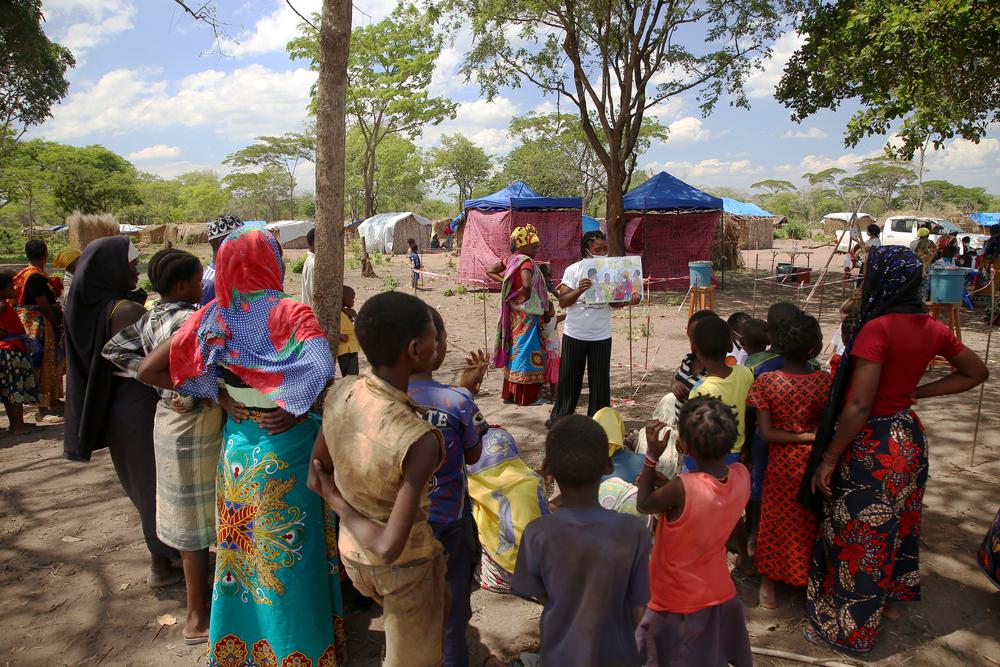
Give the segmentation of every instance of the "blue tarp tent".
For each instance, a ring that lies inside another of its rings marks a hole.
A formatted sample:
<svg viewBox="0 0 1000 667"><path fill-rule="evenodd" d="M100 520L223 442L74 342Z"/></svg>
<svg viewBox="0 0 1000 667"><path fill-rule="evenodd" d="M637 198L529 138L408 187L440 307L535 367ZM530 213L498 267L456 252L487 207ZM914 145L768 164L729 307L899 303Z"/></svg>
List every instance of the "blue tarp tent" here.
<svg viewBox="0 0 1000 667"><path fill-rule="evenodd" d="M755 204L747 202L743 202L727 197L722 198L724 212L731 215L735 215L757 217L774 217L772 213L766 211Z"/></svg>
<svg viewBox="0 0 1000 667"><path fill-rule="evenodd" d="M979 226L989 227L1000 224L1000 213L994 212L975 212L968 215Z"/></svg>
<svg viewBox="0 0 1000 667"><path fill-rule="evenodd" d="M629 211L667 211L690 210L720 210L724 207L722 199L710 195L664 172L661 172L624 195L624 210Z"/></svg>
<svg viewBox="0 0 1000 667"><path fill-rule="evenodd" d="M585 214L582 217L582 221L581 228L583 233L594 231L598 231L601 229L599 220Z"/></svg>
<svg viewBox="0 0 1000 667"><path fill-rule="evenodd" d="M520 209L579 209L582 205L582 199L578 197L544 197L535 192L524 181L516 181L502 190L480 198L467 200L464 204L465 211L471 209L489 211Z"/></svg>

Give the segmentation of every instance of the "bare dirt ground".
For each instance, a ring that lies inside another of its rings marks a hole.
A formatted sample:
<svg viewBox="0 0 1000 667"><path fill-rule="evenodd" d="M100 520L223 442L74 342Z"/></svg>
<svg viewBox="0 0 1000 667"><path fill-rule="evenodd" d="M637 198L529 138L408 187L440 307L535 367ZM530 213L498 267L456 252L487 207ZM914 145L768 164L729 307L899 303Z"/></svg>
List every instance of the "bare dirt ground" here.
<svg viewBox="0 0 1000 667"><path fill-rule="evenodd" d="M40 428L37 436L0 438L0 587L0 663L11 665L184 665L204 662L206 647L185 647L181 637L184 609L182 586L153 593L145 587L147 559L135 511L120 488L105 449L86 465L62 460L62 426ZM986 386L979 443L973 467L970 456L978 392L926 401L917 407L929 433L932 471L925 500L922 573L925 601L913 604L903 620L886 624L867 664L952 665L1000 665L1000 596L977 567L975 553L1000 500L1000 384L995 377ZM634 402L620 406L627 420L637 423L647 418L664 391L688 344L683 332L688 307L677 312L682 292L656 292L648 316L643 308L615 312L612 391L617 402L634 397ZM468 639L479 665L488 650L508 659L537 644L540 607L514 598L480 591L473 596L474 616ZM498 295L487 294L484 301L474 293L444 295L455 283L427 279L420 296L443 312L454 351L445 368L461 365L461 352L493 343ZM852 664L862 661L809 645L802 637L803 592L780 588L781 609L771 612L756 607L756 590L742 589L752 645ZM490 372L480 404L490 423L503 425L514 434L529 465L540 466L548 407L515 408L499 402L500 373ZM739 309L763 314L768 304L781 299L803 300L807 292L758 282L755 299L751 271L727 272L724 289L716 290L716 309L724 315ZM377 611L349 616L350 665L377 665L383 633ZM386 275L398 279L403 290L408 284L406 257L376 267L380 279L361 279L357 270L348 269L346 281L358 290L358 303L384 288ZM830 285L823 292L821 321L826 338L833 332L842 286ZM964 316L964 341L981 354L985 347L986 327L972 317ZM427 270L454 276L457 259L446 253L425 255ZM813 267L824 264L830 248L820 248L812 257ZM757 656L759 665L796 664L782 659ZM771 251L760 251L761 276L770 267ZM299 291L299 277L290 273L286 287L293 295ZM161 626L157 618L167 614L179 619L176 625ZM995 376L1000 370L995 352L989 361ZM810 304L810 312L819 315L818 294ZM630 369L629 324L633 333ZM795 242L779 241L779 247L792 247ZM752 268L754 253L745 253Z"/></svg>

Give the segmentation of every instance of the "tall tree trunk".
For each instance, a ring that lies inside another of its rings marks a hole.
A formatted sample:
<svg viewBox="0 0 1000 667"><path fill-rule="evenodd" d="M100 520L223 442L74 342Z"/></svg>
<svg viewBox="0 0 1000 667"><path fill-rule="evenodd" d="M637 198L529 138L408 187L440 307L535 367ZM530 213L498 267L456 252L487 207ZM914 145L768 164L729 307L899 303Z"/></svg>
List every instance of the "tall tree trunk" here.
<svg viewBox="0 0 1000 667"><path fill-rule="evenodd" d="M608 179L606 194L606 225L610 256L625 256L625 251L624 239L625 223L623 196L624 175L622 165L613 165L607 172Z"/></svg>
<svg viewBox="0 0 1000 667"><path fill-rule="evenodd" d="M916 209L919 212L923 210L924 200L925 195L923 181L924 183L925 162L926 152L929 140L928 138L921 146L919 150L920 158L919 157L918 178L918 197Z"/></svg>
<svg viewBox="0 0 1000 667"><path fill-rule="evenodd" d="M294 203L294 191L295 181L293 173L289 172L289 196L288 200L289 208L289 220L295 220Z"/></svg>
<svg viewBox="0 0 1000 667"><path fill-rule="evenodd" d="M366 219L374 215L376 211L374 187L376 159L376 148L366 148L365 162L363 166L364 193L365 197L365 217Z"/></svg>
<svg viewBox="0 0 1000 667"><path fill-rule="evenodd" d="M319 40L320 48L320 65L317 86L316 128L317 142L316 183L316 255L314 297L314 309L334 354L339 344L339 329L342 298L344 263L343 231L345 175L345 140L346 134L345 103L347 87L347 68L351 33L352 5L351 0L323 0Z"/></svg>

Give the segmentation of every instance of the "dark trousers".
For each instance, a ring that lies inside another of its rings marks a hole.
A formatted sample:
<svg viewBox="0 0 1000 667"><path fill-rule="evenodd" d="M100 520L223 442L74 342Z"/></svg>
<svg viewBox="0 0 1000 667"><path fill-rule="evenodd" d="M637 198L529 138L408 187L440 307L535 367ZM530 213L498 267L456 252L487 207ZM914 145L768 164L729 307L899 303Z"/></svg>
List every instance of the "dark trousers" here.
<svg viewBox="0 0 1000 667"><path fill-rule="evenodd" d="M588 416L593 416L599 409L610 406L610 363L612 344L611 338L599 341L582 341L563 334L562 339L559 377L553 409L549 420L553 423L562 417L575 412L582 391L584 370L586 367L589 393Z"/></svg>
<svg viewBox="0 0 1000 667"><path fill-rule="evenodd" d="M156 531L156 473L153 440L153 429L156 406L160 398L155 390L133 379L117 377L113 378L106 437L113 465L123 488L138 511L146 544L151 554L175 560L181 558L177 550L163 543L158 537Z"/></svg>
<svg viewBox="0 0 1000 667"><path fill-rule="evenodd" d="M450 605L446 622L444 646L444 667L468 667L469 657L466 639L466 633L472 614L470 597L472 592L475 572L480 560L481 550L476 523L467 507L465 517L450 523L442 524L431 524L434 535L442 543L447 559L446 584L450 594ZM466 505L470 502L467 498Z"/></svg>
<svg viewBox="0 0 1000 667"><path fill-rule="evenodd" d="M352 375L356 376L359 375L359 356L357 352L338 355L337 360L342 376L346 377Z"/></svg>

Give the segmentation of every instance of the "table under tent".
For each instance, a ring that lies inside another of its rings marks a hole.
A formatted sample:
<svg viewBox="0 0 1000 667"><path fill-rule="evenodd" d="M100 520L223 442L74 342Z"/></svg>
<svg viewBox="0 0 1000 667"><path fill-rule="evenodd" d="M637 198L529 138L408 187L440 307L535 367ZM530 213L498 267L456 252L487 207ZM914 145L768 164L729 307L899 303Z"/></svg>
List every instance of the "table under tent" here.
<svg viewBox="0 0 1000 667"><path fill-rule="evenodd" d="M723 216L723 203L721 199L708 194L664 172L660 172L625 195L624 199L625 219L625 248L628 255L641 255L644 275L648 278L668 281L650 283L650 290L686 290L688 286L689 262L711 260L713 239Z"/></svg>
<svg viewBox="0 0 1000 667"><path fill-rule="evenodd" d="M459 268L459 278L471 286L482 286L488 279L485 274L487 269L510 255L510 235L514 228L528 224L535 226L540 238L540 248L537 260L550 263L552 279L558 281L567 267L580 259L582 200L577 197L545 197L538 194L522 181L517 181L504 189L481 198L466 200L464 207L464 220Z"/></svg>

